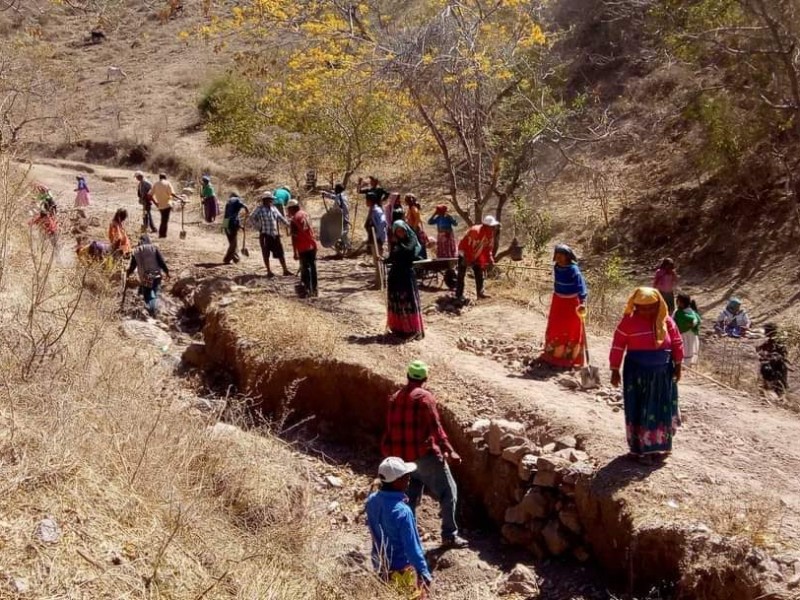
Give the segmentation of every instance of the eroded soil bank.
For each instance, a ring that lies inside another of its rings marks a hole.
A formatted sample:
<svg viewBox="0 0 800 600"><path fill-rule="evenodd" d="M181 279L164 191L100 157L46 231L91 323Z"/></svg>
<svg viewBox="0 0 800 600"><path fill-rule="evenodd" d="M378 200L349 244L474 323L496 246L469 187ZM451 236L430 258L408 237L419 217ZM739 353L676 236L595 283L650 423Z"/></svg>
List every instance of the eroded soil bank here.
<svg viewBox="0 0 800 600"><path fill-rule="evenodd" d="M527 548L532 562L556 555L563 561L587 562L599 566L611 585L623 593L642 595L656 589L678 598L788 598L797 563L784 557L775 558L741 540L720 536L703 527L681 527L639 509L635 497L619 493L629 481L648 477L648 471L636 463L626 464L627 458L613 459L614 465L596 465L583 453L580 434L571 445L559 424L537 421L533 412L517 414L509 426L505 420L482 420L448 397L454 390L435 388L445 426L464 462L455 472L459 487L459 504L464 522L492 526L505 541ZM351 445L361 456L379 461L378 441L383 430L387 397L402 384L391 360L377 360L368 349L338 345L326 346L336 336L328 330L328 316L304 305L302 314L287 316L285 310L265 310L270 301L240 286L217 280L180 282L175 290L201 319L204 342L189 349L184 361L213 378L224 377L238 394L252 398L254 407L269 418L311 424L321 435ZM324 351L316 351L313 340L278 336L271 330L282 319L307 317L316 314L308 334L319 339ZM520 459L529 455L537 457L533 462Z"/></svg>

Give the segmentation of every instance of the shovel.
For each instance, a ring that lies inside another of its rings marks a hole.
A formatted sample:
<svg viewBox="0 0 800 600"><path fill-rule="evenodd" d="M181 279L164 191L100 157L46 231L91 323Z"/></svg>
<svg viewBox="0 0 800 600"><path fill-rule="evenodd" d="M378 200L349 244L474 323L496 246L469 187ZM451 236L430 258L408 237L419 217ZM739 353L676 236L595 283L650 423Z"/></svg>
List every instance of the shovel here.
<svg viewBox="0 0 800 600"><path fill-rule="evenodd" d="M243 237L243 241L241 249L241 254L245 257L249 257L250 255L249 251L246 246L246 228L242 226Z"/></svg>
<svg viewBox="0 0 800 600"><path fill-rule="evenodd" d="M583 389L592 389L600 386L600 376L598 367L590 365L591 364L585 325L586 315L586 309L578 307L578 315L581 321L584 352L584 364L579 373L580 382Z"/></svg>
<svg viewBox="0 0 800 600"><path fill-rule="evenodd" d="M185 240L187 235L184 226L184 215L186 202L185 198L180 198L181 206L181 230L179 236L181 240Z"/></svg>

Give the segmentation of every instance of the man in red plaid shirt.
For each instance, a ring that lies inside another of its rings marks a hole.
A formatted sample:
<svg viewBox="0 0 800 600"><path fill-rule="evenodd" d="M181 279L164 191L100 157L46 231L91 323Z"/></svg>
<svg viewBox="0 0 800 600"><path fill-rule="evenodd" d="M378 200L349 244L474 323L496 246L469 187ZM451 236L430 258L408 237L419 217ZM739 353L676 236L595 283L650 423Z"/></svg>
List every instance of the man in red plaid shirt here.
<svg viewBox="0 0 800 600"><path fill-rule="evenodd" d="M411 476L411 480L407 493L412 510L417 510L424 487L439 502L442 521L442 546L453 547L464 547L468 542L459 536L455 518L457 495L456 485L448 464L448 460L458 465L462 460L453 448L442 426L434 397L424 386L428 378L429 367L422 361L414 361L409 366L407 372L408 383L389 399L386 434L383 440L382 449L384 457L397 456L408 462L415 462L418 468Z"/></svg>

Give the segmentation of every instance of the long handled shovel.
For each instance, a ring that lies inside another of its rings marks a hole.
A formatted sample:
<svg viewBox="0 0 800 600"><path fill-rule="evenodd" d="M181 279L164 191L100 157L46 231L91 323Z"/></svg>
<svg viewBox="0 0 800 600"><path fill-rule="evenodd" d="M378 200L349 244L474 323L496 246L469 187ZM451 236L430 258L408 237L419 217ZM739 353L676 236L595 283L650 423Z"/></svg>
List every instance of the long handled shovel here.
<svg viewBox="0 0 800 600"><path fill-rule="evenodd" d="M578 315L581 321L582 336L583 340L584 364L579 373L579 375L582 389L592 389L600 386L600 376L598 367L591 365L588 343L585 324L586 317L586 313L585 309L578 308Z"/></svg>
<svg viewBox="0 0 800 600"><path fill-rule="evenodd" d="M246 228L244 227L242 228L243 236L243 240L241 250L241 254L245 257L249 257L250 255L249 251L246 246Z"/></svg>
<svg viewBox="0 0 800 600"><path fill-rule="evenodd" d="M184 218L185 208L186 202L184 198L180 198L181 206L181 230L179 236L180 240L185 240L187 234L185 230L184 223Z"/></svg>

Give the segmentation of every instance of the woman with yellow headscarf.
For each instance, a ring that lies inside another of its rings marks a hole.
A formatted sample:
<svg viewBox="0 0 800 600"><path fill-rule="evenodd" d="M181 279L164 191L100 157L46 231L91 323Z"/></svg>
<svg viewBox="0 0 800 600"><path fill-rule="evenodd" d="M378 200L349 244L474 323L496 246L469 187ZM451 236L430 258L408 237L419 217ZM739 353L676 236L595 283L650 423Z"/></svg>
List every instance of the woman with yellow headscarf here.
<svg viewBox="0 0 800 600"><path fill-rule="evenodd" d="M641 457L648 456L663 458L671 452L673 439L680 421L677 400L677 383L680 379L684 352L682 338L676 325L668 314L668 308L661 294L655 288L641 287L635 290L628 300L624 316L615 332L610 356L611 382L615 387L623 383L623 393L627 439L631 454ZM622 377L620 371L625 357Z"/></svg>

